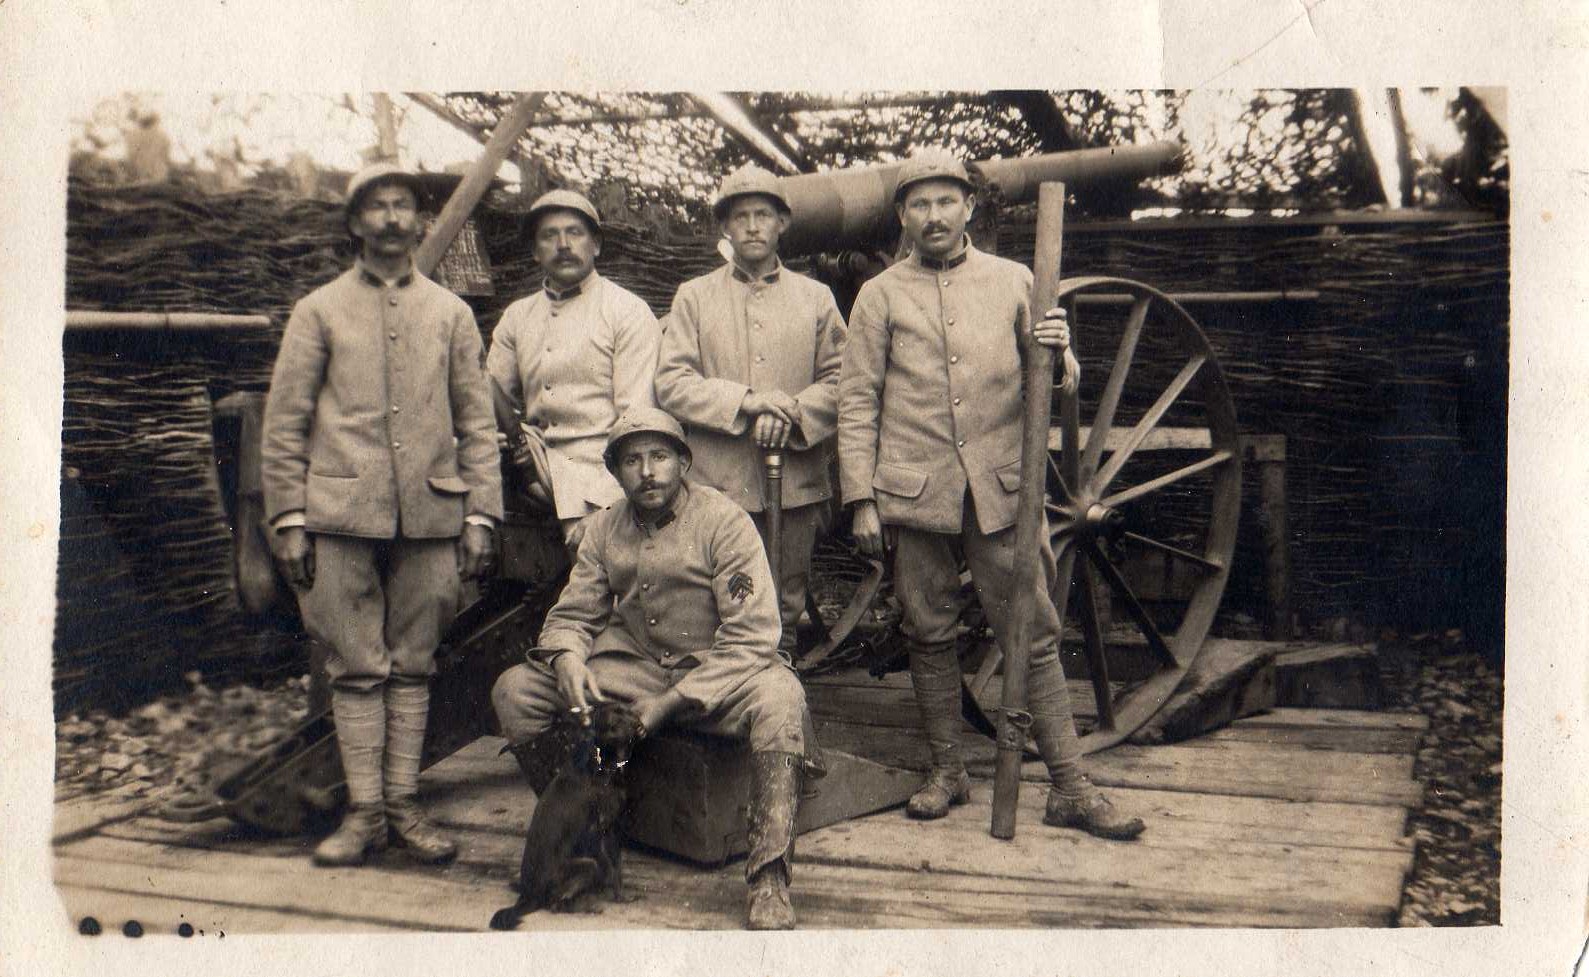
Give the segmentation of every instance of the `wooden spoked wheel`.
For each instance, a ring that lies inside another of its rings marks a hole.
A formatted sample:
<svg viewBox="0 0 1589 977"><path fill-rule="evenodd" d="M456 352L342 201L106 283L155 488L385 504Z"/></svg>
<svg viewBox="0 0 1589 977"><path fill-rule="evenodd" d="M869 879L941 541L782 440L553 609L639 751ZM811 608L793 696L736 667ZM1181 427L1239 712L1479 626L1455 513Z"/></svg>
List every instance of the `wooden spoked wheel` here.
<svg viewBox="0 0 1589 977"><path fill-rule="evenodd" d="M1222 596L1235 550L1240 502L1240 452L1233 401L1206 337L1184 307L1145 284L1119 278L1089 277L1061 281L1057 303L1068 309L1077 353L1107 349L1110 337L1117 337L1116 356L1105 378L1084 372L1076 395L1053 394L1056 419L1050 430L1046 510L1057 571L1050 594L1069 639L1079 632L1097 709L1096 723L1078 722L1084 752L1106 749L1135 732L1167 702L1201 650ZM993 646L965 677L969 690L986 717L995 715L1000 701L1002 654ZM1124 683L1111 681L1107 645L1146 646ZM1145 597L1130 581L1145 565L1176 582ZM1124 635L1105 625L1116 609L1131 626Z"/></svg>

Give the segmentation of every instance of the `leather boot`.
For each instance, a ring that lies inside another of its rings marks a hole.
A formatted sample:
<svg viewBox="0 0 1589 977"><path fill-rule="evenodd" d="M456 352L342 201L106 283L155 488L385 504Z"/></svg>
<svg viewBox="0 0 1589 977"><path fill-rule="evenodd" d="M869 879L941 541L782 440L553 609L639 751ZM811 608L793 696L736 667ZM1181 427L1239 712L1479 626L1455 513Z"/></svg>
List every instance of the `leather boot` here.
<svg viewBox="0 0 1589 977"><path fill-rule="evenodd" d="M1141 818L1130 816L1118 810L1101 791L1096 788L1085 775L1078 774L1075 782L1067 787L1064 793L1057 785L1050 789L1043 823L1054 826L1079 828L1097 837L1113 840L1131 840L1141 834L1146 826Z"/></svg>
<svg viewBox="0 0 1589 977"><path fill-rule="evenodd" d="M387 828L383 805L382 770L386 723L382 688L370 690L332 689L332 707L339 751L348 788L350 807L339 828L315 849L312 860L317 865L340 866L361 864L367 852L383 850L387 842Z"/></svg>
<svg viewBox="0 0 1589 977"><path fill-rule="evenodd" d="M410 682L393 678L385 687L386 737L384 779L386 815L393 839L414 857L428 863L448 862L457 855L457 845L426 819L417 801L417 784L428 717L429 687L427 682Z"/></svg>
<svg viewBox="0 0 1589 977"><path fill-rule="evenodd" d="M910 641L908 646L911 680L932 758L932 766L926 784L909 799L906 814L915 819L935 819L945 817L950 806L967 803L970 795L970 782L960 753L961 701L962 679L954 641L928 645Z"/></svg>
<svg viewBox="0 0 1589 977"><path fill-rule="evenodd" d="M1063 668L1055 651L1035 656L1028 684L1028 700L1032 718L1032 733L1049 773L1052 786L1048 797L1044 822L1051 826L1079 828L1094 836L1115 840L1129 840L1140 834L1145 826L1141 819L1123 814L1094 786L1080 769L1081 749L1075 729Z"/></svg>
<svg viewBox="0 0 1589 977"><path fill-rule="evenodd" d="M790 870L795 836L795 817L798 804L803 760L799 754L763 750L752 755L752 781L749 817L749 851L746 864L746 875L749 888L747 899L747 930L786 930L795 928L796 919L789 897Z"/></svg>
<svg viewBox="0 0 1589 977"><path fill-rule="evenodd" d="M321 842L315 849L312 856L313 863L322 866L349 866L362 864L368 852L382 851L387 845L388 828L384 807L380 805L351 806L337 830Z"/></svg>

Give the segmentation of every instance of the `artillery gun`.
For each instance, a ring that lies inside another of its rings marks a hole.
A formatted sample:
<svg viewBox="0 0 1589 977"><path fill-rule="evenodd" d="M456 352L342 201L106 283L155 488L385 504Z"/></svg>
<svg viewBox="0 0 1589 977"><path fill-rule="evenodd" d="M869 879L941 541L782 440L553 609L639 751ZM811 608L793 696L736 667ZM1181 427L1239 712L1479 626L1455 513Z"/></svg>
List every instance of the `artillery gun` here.
<svg viewBox="0 0 1589 977"><path fill-rule="evenodd" d="M1046 507L1059 573L1051 596L1063 619L1073 602L1099 718L1081 740L1088 753L1114 745L1140 727L1170 697L1201 649L1223 593L1235 548L1241 460L1232 398L1204 333L1180 304L1146 284L1115 278L1062 279L1058 298L1070 311L1079 346L1118 335L1115 359L1103 385L1084 382L1081 396L1051 395ZM489 694L497 675L523 658L568 569L556 522L514 495L511 470L504 468L510 507L502 531L499 576L482 587L454 624L440 649L425 754L427 766L493 730ZM217 782L210 793L187 795L166 805L165 816L186 821L224 815L272 833L296 834L335 817L341 804L341 773L327 697L318 681L308 719L288 739ZM886 250L897 229L891 200L897 163L782 178L795 220L784 240L785 255ZM270 560L264 532L258 463L263 396L236 395L222 407L236 419L236 497L226 502L234 529L238 591L249 614L292 622L297 608ZM1178 169L1181 146L1160 143L973 163L974 177L1012 204L1033 200L1040 182L1062 180L1073 190L1138 181ZM829 623L811 606L816 634L799 667L808 673L836 662L880 590L883 566L869 561L844 610ZM1141 600L1120 563L1130 546L1151 551L1187 569L1193 582L1177 602ZM1002 655L991 642L980 642L981 653L964 659L969 716L986 729L997 706ZM1106 643L1109 610L1121 607L1153 664L1111 678ZM1178 509L1199 514L1190 529L1182 518L1172 540L1149 529L1155 500L1174 495ZM1191 462L1163 460L1187 450L1198 456Z"/></svg>

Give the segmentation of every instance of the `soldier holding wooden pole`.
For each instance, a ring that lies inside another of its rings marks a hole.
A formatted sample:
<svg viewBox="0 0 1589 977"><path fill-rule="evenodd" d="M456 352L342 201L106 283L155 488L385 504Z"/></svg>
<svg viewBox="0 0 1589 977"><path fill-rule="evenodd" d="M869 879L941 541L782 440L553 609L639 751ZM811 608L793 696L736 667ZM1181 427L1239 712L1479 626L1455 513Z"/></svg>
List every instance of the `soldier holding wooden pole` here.
<svg viewBox="0 0 1589 977"><path fill-rule="evenodd" d="M1008 645L1018 629L1012 614L1017 496L1021 481L1021 333L1030 330L1036 342L1063 352L1065 385L1073 392L1079 376L1064 312L1055 308L1034 322L1029 308L1033 275L1027 268L977 250L964 233L976 203L967 171L961 161L943 153L923 153L902 165L893 199L912 254L864 285L854 304L840 385L839 445L843 501L854 508L854 533L863 551L878 557L893 549L895 588L903 606L912 681L932 755L932 772L907 807L911 817L942 818L951 806L969 801L970 782L959 750L962 675L956 652L958 552L962 552L1006 660L1020 660ZM1142 820L1121 813L1085 776L1058 649L1062 625L1047 594L1057 571L1046 533L1039 535L1043 574L1034 580L1027 699L1033 733L1052 782L1045 821L1107 838L1132 839L1144 829Z"/></svg>

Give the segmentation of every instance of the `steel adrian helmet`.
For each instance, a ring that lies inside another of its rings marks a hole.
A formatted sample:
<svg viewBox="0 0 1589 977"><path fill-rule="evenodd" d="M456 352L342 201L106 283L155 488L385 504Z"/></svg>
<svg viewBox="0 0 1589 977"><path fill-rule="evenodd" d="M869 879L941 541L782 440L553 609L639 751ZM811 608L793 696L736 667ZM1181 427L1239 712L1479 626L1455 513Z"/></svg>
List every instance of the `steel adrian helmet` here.
<svg viewBox="0 0 1589 977"><path fill-rule="evenodd" d="M719 222L725 220L730 202L736 197L752 195L763 195L772 198L783 213L791 213L791 206L778 178L772 173L756 165L747 163L730 173L723 181L713 205L714 215Z"/></svg>
<svg viewBox="0 0 1589 977"><path fill-rule="evenodd" d="M528 227L533 236L539 216L551 210L570 210L583 216L590 223L592 231L600 232L601 220L596 207L582 194L567 189L556 189L544 193L533 202L527 214Z"/></svg>
<svg viewBox="0 0 1589 977"><path fill-rule="evenodd" d="M947 152L939 150L927 150L911 156L899 168L893 199L896 204L901 201L908 187L912 184L929 180L947 180L960 183L969 194L975 190L963 161Z"/></svg>
<svg viewBox="0 0 1589 977"><path fill-rule="evenodd" d="M692 455L681 425L673 416L658 408L650 407L636 407L628 409L611 430L603 456L604 462L609 471L615 471L617 466L617 453L623 440L637 434L656 434L670 439L685 460L691 459Z"/></svg>
<svg viewBox="0 0 1589 977"><path fill-rule="evenodd" d="M351 177L347 186L345 201L345 211L350 216L357 212L365 193L380 184L395 183L408 187L415 196L416 204L422 204L426 198L422 182L416 174L394 163L382 162L370 165L360 170Z"/></svg>

